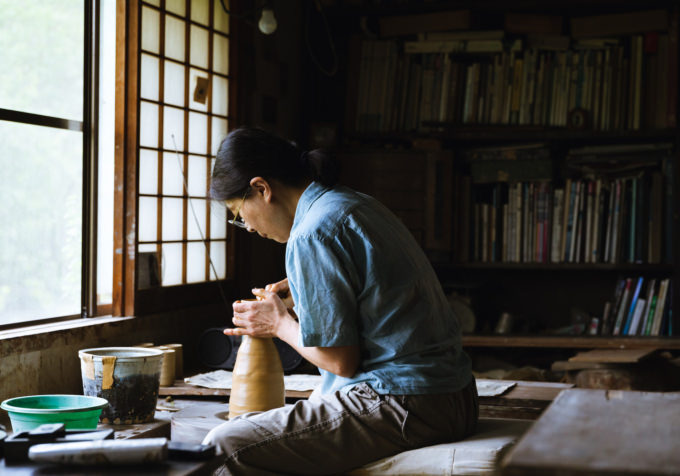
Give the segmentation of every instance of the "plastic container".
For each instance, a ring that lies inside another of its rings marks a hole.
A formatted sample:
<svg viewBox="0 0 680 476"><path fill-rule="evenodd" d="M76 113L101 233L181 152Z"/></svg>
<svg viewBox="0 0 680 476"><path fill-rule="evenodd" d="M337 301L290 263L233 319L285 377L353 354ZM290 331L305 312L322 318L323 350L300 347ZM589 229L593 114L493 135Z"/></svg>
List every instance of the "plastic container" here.
<svg viewBox="0 0 680 476"><path fill-rule="evenodd" d="M96 429L102 409L109 405L106 399L92 396L70 395L60 395L41 395L17 397L6 400L1 403L0 407L8 412L14 433L33 429L45 423L64 423L67 429Z"/></svg>
<svg viewBox="0 0 680 476"><path fill-rule="evenodd" d="M103 347L79 350L84 394L104 398L109 401L109 406L102 411L100 422L110 424L130 424L153 422L158 397L163 351L156 349L133 347Z"/></svg>

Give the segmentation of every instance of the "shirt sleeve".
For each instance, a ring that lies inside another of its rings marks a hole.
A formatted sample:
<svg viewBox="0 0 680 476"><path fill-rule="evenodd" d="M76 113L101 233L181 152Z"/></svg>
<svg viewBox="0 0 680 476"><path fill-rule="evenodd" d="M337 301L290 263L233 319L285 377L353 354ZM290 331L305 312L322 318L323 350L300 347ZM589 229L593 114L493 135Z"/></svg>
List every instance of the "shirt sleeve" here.
<svg viewBox="0 0 680 476"><path fill-rule="evenodd" d="M341 235L333 237L318 237L310 236L298 237L290 243L287 272L292 295L295 303L295 311L299 318L301 345L325 347L355 345L359 344L359 334L357 324L357 294L360 280L352 256L350 242Z"/></svg>

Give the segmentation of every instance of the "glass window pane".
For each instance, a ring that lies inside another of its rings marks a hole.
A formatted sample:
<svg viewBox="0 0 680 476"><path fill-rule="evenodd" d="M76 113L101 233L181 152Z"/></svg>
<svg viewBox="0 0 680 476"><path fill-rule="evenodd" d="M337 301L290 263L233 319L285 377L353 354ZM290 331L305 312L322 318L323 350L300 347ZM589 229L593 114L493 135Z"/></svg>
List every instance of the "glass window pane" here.
<svg viewBox="0 0 680 476"><path fill-rule="evenodd" d="M189 156L188 181L188 195L195 197L207 197L207 157Z"/></svg>
<svg viewBox="0 0 680 476"><path fill-rule="evenodd" d="M139 193L144 194L158 194L158 152L144 149L139 151Z"/></svg>
<svg viewBox="0 0 680 476"><path fill-rule="evenodd" d="M211 151L211 155L215 155L223 139L226 137L227 133L228 124L226 120L216 117L212 117L212 128Z"/></svg>
<svg viewBox="0 0 680 476"><path fill-rule="evenodd" d="M172 243L170 244L164 244L162 247L161 282L162 286L168 286L181 284L182 270L182 244Z"/></svg>
<svg viewBox="0 0 680 476"><path fill-rule="evenodd" d="M196 22L201 24L208 25L209 21L209 14L210 0L192 0L191 5L191 19ZM221 0L215 0L218 2Z"/></svg>
<svg viewBox="0 0 680 476"><path fill-rule="evenodd" d="M183 167L183 158L181 154L178 159L177 154L173 152L163 153L163 187L162 194L180 196L184 195L184 187L183 183L184 177L182 169Z"/></svg>
<svg viewBox="0 0 680 476"><path fill-rule="evenodd" d="M189 213L187 228L187 239L192 240L198 240L205 236L206 224L206 211L207 201L204 199L190 199L190 205L188 213ZM193 212L191 209L193 206Z"/></svg>
<svg viewBox="0 0 680 476"><path fill-rule="evenodd" d="M158 105L142 101L140 102L140 145L148 147L158 147Z"/></svg>
<svg viewBox="0 0 680 476"><path fill-rule="evenodd" d="M193 68L190 71L189 106L192 109L208 112L208 103L211 92L209 87L208 74L204 71Z"/></svg>
<svg viewBox="0 0 680 476"><path fill-rule="evenodd" d="M186 11L185 0L166 0L166 10L177 14L181 16L185 16Z"/></svg>
<svg viewBox="0 0 680 476"><path fill-rule="evenodd" d="M204 68L208 68L208 30L194 25L191 26L190 49L190 62L192 65Z"/></svg>
<svg viewBox="0 0 680 476"><path fill-rule="evenodd" d="M206 276L205 271L206 265L205 261L206 257L206 250L203 242L199 242L197 243L188 243L187 248L187 282L190 283L205 281Z"/></svg>
<svg viewBox="0 0 680 476"><path fill-rule="evenodd" d="M183 110L171 107L164 107L163 116L163 148L169 150L173 150L184 151L184 112Z"/></svg>
<svg viewBox="0 0 680 476"><path fill-rule="evenodd" d="M158 67L159 63L158 58L145 54L141 54L141 81L140 94L142 98L158 101L159 77Z"/></svg>
<svg viewBox="0 0 680 476"><path fill-rule="evenodd" d="M157 241L157 199L150 197L139 197L139 241Z"/></svg>
<svg viewBox="0 0 680 476"><path fill-rule="evenodd" d="M0 235L0 325L50 317L80 314L81 285L82 169L82 133L80 132L0 121L0 188L3 202L0 208L0 221L3 225Z"/></svg>
<svg viewBox="0 0 680 476"><path fill-rule="evenodd" d="M192 153L205 154L207 153L207 115L193 112L189 112L189 144L188 151Z"/></svg>
<svg viewBox="0 0 680 476"><path fill-rule="evenodd" d="M217 279L225 279L226 275L226 242L222 241L212 241L210 244L210 258L217 274ZM212 268L210 271L211 280L215 280L215 275Z"/></svg>
<svg viewBox="0 0 680 476"><path fill-rule="evenodd" d="M158 54L160 53L160 15L158 11L154 9L146 7L142 7L142 29L141 31L142 35L141 46L143 50L149 51Z"/></svg>
<svg viewBox="0 0 680 476"><path fill-rule="evenodd" d="M216 72L227 75L229 72L228 38L218 34L213 35L214 40L213 61L213 70Z"/></svg>
<svg viewBox="0 0 680 476"><path fill-rule="evenodd" d="M49 7L39 0L14 1L0 0L0 108L10 109L82 121L83 99L83 80L84 62L83 58L84 16L83 3L77 1L63 2Z"/></svg>
<svg viewBox="0 0 680 476"><path fill-rule="evenodd" d="M165 56L171 58L184 62L185 60L185 22L174 17L168 15L164 18L166 19L165 42Z"/></svg>
<svg viewBox="0 0 680 476"><path fill-rule="evenodd" d="M185 66L174 62L165 60L164 63L164 101L169 104L172 104L183 107L185 104L185 89L184 85L185 81Z"/></svg>
<svg viewBox="0 0 680 476"><path fill-rule="evenodd" d="M220 0L214 0L214 27L215 29L224 33L229 33L229 15L225 12ZM228 10L230 8L230 4L229 0L224 0L224 4Z"/></svg>
<svg viewBox="0 0 680 476"><path fill-rule="evenodd" d="M181 240L183 237L183 199L177 198L162 198L162 241L172 241Z"/></svg>
<svg viewBox="0 0 680 476"><path fill-rule="evenodd" d="M223 115L228 115L228 84L227 79L215 75L213 76L212 93L212 113Z"/></svg>

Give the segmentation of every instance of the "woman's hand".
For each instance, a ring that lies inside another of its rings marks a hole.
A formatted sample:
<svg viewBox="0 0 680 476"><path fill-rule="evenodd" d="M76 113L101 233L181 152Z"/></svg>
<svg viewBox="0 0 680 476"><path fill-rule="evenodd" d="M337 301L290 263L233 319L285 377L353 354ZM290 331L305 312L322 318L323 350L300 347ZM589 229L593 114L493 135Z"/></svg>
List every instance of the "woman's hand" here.
<svg viewBox="0 0 680 476"><path fill-rule="evenodd" d="M288 309L293 309L294 305L289 286L288 277L278 282L266 285L265 288L266 291L270 291L276 293L282 300Z"/></svg>
<svg viewBox="0 0 680 476"><path fill-rule="evenodd" d="M282 325L288 320L293 319L282 300L275 292L262 289L253 289L253 294L259 299L255 300L240 300L233 303L233 309L234 315L232 320L233 324L238 327L225 329L223 334L230 335L249 335L255 337L279 337L281 332Z"/></svg>

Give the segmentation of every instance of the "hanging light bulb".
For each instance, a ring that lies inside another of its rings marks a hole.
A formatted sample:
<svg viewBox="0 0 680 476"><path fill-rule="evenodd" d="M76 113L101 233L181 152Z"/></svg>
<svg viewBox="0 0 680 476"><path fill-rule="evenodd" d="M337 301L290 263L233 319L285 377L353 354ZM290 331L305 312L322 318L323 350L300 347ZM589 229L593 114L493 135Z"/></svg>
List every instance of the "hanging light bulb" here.
<svg viewBox="0 0 680 476"><path fill-rule="evenodd" d="M264 34L269 35L275 32L277 27L277 21L275 17L272 9L265 7L262 11L261 17L258 23L258 27L260 31Z"/></svg>

